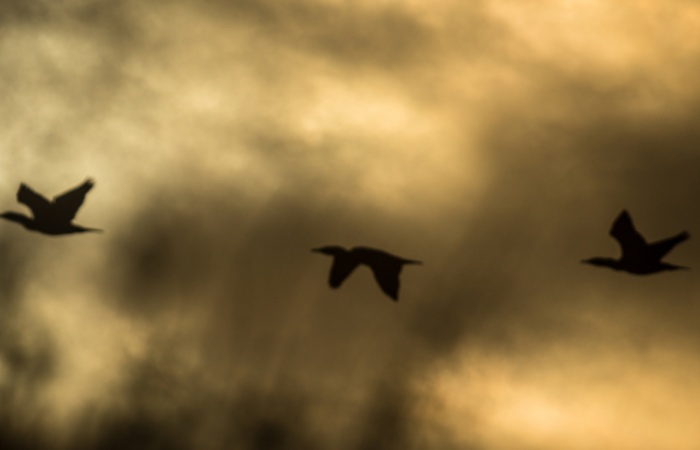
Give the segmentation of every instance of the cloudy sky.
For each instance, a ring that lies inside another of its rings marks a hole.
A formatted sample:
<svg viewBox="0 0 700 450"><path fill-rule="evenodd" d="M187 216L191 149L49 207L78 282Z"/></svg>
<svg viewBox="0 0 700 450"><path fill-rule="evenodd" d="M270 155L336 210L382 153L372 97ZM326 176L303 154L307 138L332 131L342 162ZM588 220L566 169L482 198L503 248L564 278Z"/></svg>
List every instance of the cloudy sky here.
<svg viewBox="0 0 700 450"><path fill-rule="evenodd" d="M700 6L688 0L432 0L145 0L29 0L0 2L0 209L21 210L14 197L21 181L51 197L93 176L97 182L75 221L106 232L57 238L31 233L10 222L0 223L0 447L22 450L196 449L291 450L467 449L472 450L697 449L699 444L700 343L697 269L640 277L579 264L582 257L618 255L607 230L624 207L650 240L698 229L700 84ZM328 244L374 246L425 264L404 268L400 302L383 297L367 269L361 268L337 292L326 286L330 259L309 249ZM670 262L700 268L700 254L693 238L669 254Z"/></svg>

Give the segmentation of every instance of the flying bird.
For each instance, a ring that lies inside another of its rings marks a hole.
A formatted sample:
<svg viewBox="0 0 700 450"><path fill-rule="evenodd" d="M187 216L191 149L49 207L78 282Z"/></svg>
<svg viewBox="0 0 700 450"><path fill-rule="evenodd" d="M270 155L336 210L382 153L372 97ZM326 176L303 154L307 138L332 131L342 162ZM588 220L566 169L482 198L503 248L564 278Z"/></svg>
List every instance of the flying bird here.
<svg viewBox="0 0 700 450"><path fill-rule="evenodd" d="M662 262L661 260L673 247L689 238L689 234L685 231L666 239L648 244L635 228L628 212L624 209L614 222L610 231L610 235L617 240L620 245L622 254L619 259L596 257L584 260L581 262L597 266L609 267L615 270L624 271L634 274L643 275L669 270L687 269L689 268Z"/></svg>
<svg viewBox="0 0 700 450"><path fill-rule="evenodd" d="M0 214L0 218L19 223L29 230L51 235L59 235L84 232L98 232L103 230L84 227L71 223L83 202L87 193L94 187L94 180L88 179L80 185L56 197L51 201L34 191L24 183L21 184L17 193L17 201L25 205L31 209L33 218L20 213L9 211Z"/></svg>
<svg viewBox="0 0 700 450"><path fill-rule="evenodd" d="M402 258L380 250L359 246L348 250L339 246L324 246L312 249L312 251L333 256L333 261L330 272L329 285L333 288L338 288L343 282L354 270L358 265L363 264L371 269L378 284L382 291L394 300L398 302L399 280L399 274L404 264L422 264L418 261Z"/></svg>

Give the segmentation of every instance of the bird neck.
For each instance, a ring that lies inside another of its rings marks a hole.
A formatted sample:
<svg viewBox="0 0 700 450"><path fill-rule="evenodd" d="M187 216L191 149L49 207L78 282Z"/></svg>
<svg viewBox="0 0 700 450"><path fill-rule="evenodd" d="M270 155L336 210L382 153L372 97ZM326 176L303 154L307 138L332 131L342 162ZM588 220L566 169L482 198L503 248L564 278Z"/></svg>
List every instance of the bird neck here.
<svg viewBox="0 0 700 450"><path fill-rule="evenodd" d="M0 214L0 218L6 219L6 220L19 223L28 229L35 229L35 221L31 218L20 213L10 211Z"/></svg>

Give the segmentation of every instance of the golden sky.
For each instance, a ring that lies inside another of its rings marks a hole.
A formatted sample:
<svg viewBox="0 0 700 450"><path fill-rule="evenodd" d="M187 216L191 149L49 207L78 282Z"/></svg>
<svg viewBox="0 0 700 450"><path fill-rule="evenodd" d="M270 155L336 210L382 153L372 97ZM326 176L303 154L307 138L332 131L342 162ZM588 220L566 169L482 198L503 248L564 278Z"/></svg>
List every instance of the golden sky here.
<svg viewBox="0 0 700 450"><path fill-rule="evenodd" d="M0 123L0 209L20 210L14 195L21 181L51 197L93 176L96 182L75 222L106 230L101 234L47 238L5 221L0 227L0 448L52 449L284 449L693 450L699 446L700 382L696 270L638 277L579 264L581 258L617 254L617 245L607 234L614 217L625 207L650 241L700 227L697 210L700 91L700 6L685 0L495 0L459 1L222 0L190 1L29 0L21 2L0 1ZM326 286L330 260L309 250L327 244L374 246L425 263L403 271L401 300L395 304L381 294L368 271L361 268L336 292ZM692 238L667 258L680 265L700 267Z"/></svg>

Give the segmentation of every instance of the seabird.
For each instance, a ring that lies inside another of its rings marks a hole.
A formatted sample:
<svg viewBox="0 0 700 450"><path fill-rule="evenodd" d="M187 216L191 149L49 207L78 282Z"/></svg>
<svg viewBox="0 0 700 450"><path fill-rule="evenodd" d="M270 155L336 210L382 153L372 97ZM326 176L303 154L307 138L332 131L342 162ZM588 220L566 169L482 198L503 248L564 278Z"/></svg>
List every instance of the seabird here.
<svg viewBox="0 0 700 450"><path fill-rule="evenodd" d="M21 184L17 193L17 201L27 206L31 209L33 217L10 211L0 214L0 218L19 223L29 230L51 235L59 235L93 231L98 232L103 230L88 228L73 224L72 221L83 202L87 193L95 186L93 180L87 179L84 183L56 197L51 201L34 191L24 183Z"/></svg>
<svg viewBox="0 0 700 450"><path fill-rule="evenodd" d="M688 232L684 231L672 237L649 244L645 240L635 228L628 212L624 209L614 222L610 231L610 235L617 240L620 245L622 253L620 259L598 257L582 260L582 263L605 267L640 275L644 275L668 270L689 269L660 261L673 247L689 238Z"/></svg>
<svg viewBox="0 0 700 450"><path fill-rule="evenodd" d="M394 300L398 302L399 280L399 275L403 265L408 264L422 264L418 261L402 258L380 250L358 246L348 250L339 246L322 246L311 251L334 256L329 278L329 285L333 288L338 288L359 264L363 264L369 267L372 271L376 280L382 291Z"/></svg>

